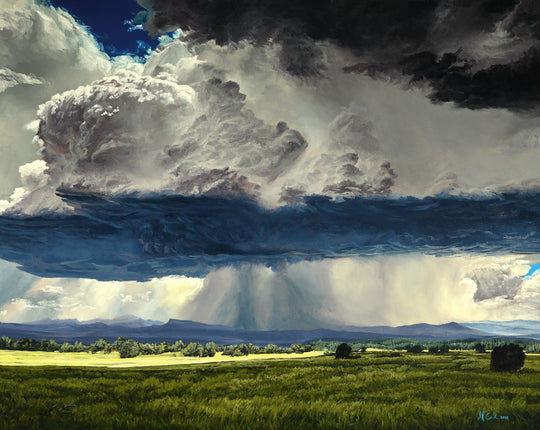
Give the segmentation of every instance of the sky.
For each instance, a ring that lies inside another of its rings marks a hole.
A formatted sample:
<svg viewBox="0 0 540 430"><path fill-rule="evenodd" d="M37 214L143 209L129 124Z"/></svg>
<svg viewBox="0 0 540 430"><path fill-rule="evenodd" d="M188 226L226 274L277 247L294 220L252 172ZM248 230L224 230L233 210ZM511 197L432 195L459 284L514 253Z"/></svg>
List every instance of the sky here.
<svg viewBox="0 0 540 430"><path fill-rule="evenodd" d="M55 6L64 9L83 26L87 27L106 53L113 56L124 53L138 53L139 41L153 48L157 45L155 38L149 37L146 31L130 31L134 26L133 20L141 9L135 1L123 0L113 2L101 0L90 2L83 2L75 0L54 0L49 3Z"/></svg>
<svg viewBox="0 0 540 430"><path fill-rule="evenodd" d="M48 318L108 319L126 315L161 321L177 318L256 329L281 329L527 319L538 320L540 313L540 175L540 83L540 7L534 0L396 1L386 0L197 2L180 0L58 1L0 0L0 322L25 322Z"/></svg>

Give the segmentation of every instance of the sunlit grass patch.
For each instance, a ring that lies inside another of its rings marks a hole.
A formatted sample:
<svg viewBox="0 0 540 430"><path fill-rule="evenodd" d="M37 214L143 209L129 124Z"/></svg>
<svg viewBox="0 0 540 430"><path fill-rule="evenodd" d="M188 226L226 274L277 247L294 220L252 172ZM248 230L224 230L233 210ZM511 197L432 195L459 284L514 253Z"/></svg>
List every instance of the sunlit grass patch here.
<svg viewBox="0 0 540 430"><path fill-rule="evenodd" d="M132 358L120 358L118 352L107 353L71 352L66 353L54 352L30 351L0 350L0 365L9 366L71 366L94 367L111 367L115 368L187 364L196 364L229 361L247 361L255 359L286 359L315 357L324 354L320 351L313 351L300 354L293 353L287 354L261 354L235 357L223 355L219 352L213 357L185 357L178 353L165 353L157 355L142 355Z"/></svg>

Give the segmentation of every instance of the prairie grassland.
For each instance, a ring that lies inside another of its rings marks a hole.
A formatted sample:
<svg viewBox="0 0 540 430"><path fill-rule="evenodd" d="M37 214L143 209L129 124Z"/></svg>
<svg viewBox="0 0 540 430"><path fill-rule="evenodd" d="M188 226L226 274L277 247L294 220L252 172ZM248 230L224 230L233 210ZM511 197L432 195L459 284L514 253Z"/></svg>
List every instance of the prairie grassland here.
<svg viewBox="0 0 540 430"><path fill-rule="evenodd" d="M101 367L120 368L188 364L198 364L231 361L246 361L256 359L274 359L285 358L289 359L298 358L310 358L322 355L322 351L313 351L300 354L293 353L289 354L261 354L235 357L224 355L220 351L213 357L185 357L178 353L167 353L156 355L142 355L132 358L120 358L118 351L109 354L99 353L92 354L84 352L70 353L31 351L0 350L0 366L65 366L88 367Z"/></svg>
<svg viewBox="0 0 540 430"><path fill-rule="evenodd" d="M116 369L83 367L0 366L0 428L8 429L276 429L540 429L540 355L527 355L524 368L515 373L497 373L489 371L490 355L459 352L441 355L380 352L369 352L356 359L340 360L322 356L297 360L288 359L235 361L184 365ZM495 414L509 419L491 419ZM479 419L481 411L486 413L484 420Z"/></svg>

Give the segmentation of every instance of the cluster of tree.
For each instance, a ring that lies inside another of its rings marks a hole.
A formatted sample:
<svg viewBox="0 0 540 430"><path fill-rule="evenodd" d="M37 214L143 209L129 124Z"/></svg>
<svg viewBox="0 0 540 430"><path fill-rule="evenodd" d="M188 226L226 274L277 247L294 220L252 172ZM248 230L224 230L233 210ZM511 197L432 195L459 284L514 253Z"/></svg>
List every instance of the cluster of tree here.
<svg viewBox="0 0 540 430"><path fill-rule="evenodd" d="M66 343L60 344L51 339L44 339L39 342L33 339L27 338L23 338L16 340L6 336L0 337L0 349L28 351L46 351L51 352L55 351L66 352L79 352L88 351L88 347L79 342L75 342L74 344Z"/></svg>
<svg viewBox="0 0 540 430"><path fill-rule="evenodd" d="M231 345L222 347L222 355L237 356L245 356L251 354L265 354L288 353L301 353L313 351L313 346L296 343L287 348L279 347L273 344L269 344L265 347L260 347L256 345L249 344Z"/></svg>
<svg viewBox="0 0 540 430"><path fill-rule="evenodd" d="M91 350L91 352L97 352L102 351L106 353L114 351L118 351L121 358L128 358L135 357L139 355L157 355L169 352L176 352L188 356L211 356L215 355L215 351L210 343L206 346L201 344L195 344L191 343L187 345L180 340L172 344L167 342L155 343L144 343L131 339L127 339L124 337L120 337L112 344L103 343L104 339L100 339L101 343L100 348L95 351ZM91 348L96 342L90 345ZM214 352L210 353L211 349Z"/></svg>
<svg viewBox="0 0 540 430"><path fill-rule="evenodd" d="M413 353L419 353L423 352L424 349L422 345L417 344L415 345L406 345L402 348L408 352Z"/></svg>
<svg viewBox="0 0 540 430"><path fill-rule="evenodd" d="M416 344L414 345L407 344L398 349L400 350L404 350L409 353L422 353L426 348L429 353L435 354L444 353L448 353L450 350L450 346L447 344L443 344L439 346L438 344L432 345L427 347L421 344ZM389 349L388 347L384 349Z"/></svg>
<svg viewBox="0 0 540 430"><path fill-rule="evenodd" d="M439 353L443 354L444 353L448 353L450 350L450 348L448 344L444 344L439 347L438 345L434 345L428 348L428 352L431 353Z"/></svg>
<svg viewBox="0 0 540 430"><path fill-rule="evenodd" d="M251 354L298 353L313 351L313 346L296 343L287 348L279 347L271 343L265 347L249 344L231 345L223 346L210 342L205 345L198 343L185 344L181 339L173 344L167 342L155 343L144 343L123 337L119 337L115 342L109 343L105 338L101 338L89 345L85 345L78 341L73 344L67 342L60 344L50 339L44 339L40 342L29 338L25 338L17 340L5 336L0 338L0 349L32 351L87 352L95 353L100 352L107 353L118 352L121 358L135 357L139 355L156 355L169 352L180 353L185 356L212 357L218 352L231 356L243 356Z"/></svg>
<svg viewBox="0 0 540 430"><path fill-rule="evenodd" d="M127 340L124 338L120 338L115 342L121 358L133 357L142 354L159 354L165 352L178 352L185 356L212 357L218 352L230 356L245 356L253 354L302 353L312 351L312 345L294 344L287 348L279 347L273 344L269 344L265 347L261 347L253 344L235 344L223 346L210 342L205 345L198 343L192 343L185 345L182 341L178 341L172 346L163 341L160 345L139 343L133 340Z"/></svg>

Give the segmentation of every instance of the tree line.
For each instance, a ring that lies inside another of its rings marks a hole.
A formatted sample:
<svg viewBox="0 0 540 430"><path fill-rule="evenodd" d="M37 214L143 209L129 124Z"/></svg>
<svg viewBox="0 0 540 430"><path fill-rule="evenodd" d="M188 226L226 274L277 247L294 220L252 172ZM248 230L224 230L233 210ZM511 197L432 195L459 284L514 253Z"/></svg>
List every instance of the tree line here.
<svg viewBox="0 0 540 430"><path fill-rule="evenodd" d="M353 351L361 351L369 348L413 352L421 352L425 350L434 353L445 353L451 350L475 350L478 352L484 352L488 350L492 350L497 347L507 345L512 343L520 345L524 349L526 353L540 353L540 342L522 342L506 338L498 338L483 340L480 341L474 338L444 341L426 340L419 340L403 338L397 338L395 339L366 339L350 342L349 343ZM339 341L318 340L310 343L316 350L325 350L333 352L343 342Z"/></svg>
<svg viewBox="0 0 540 430"><path fill-rule="evenodd" d="M286 348L271 344L260 346L249 344L217 345L213 341L205 344L193 342L185 344L181 339L175 342L146 343L120 337L115 342L108 342L105 338L101 338L87 346L80 341L59 343L52 339L43 339L39 341L29 338L15 339L5 336L0 338L0 349L9 350L34 351L84 352L95 353L99 352L106 353L118 352L121 358L127 358L142 355L156 355L169 352L179 353L185 356L212 357L218 352L230 356L242 356L254 354L301 353L316 350L334 353L341 342L322 340L311 342L307 344L295 343ZM468 339L445 341L433 341L427 340L421 341L409 339L368 339L350 343L351 351L365 352L369 348L405 351L413 353L418 353L426 350L431 353L446 353L450 350L475 350L480 353L513 343L520 345L528 353L540 353L540 342L518 342L507 339L492 339L480 341L476 339Z"/></svg>
<svg viewBox="0 0 540 430"><path fill-rule="evenodd" d="M305 353L314 350L313 345L296 343L284 348L270 343L265 347L249 344L218 345L212 341L205 344L193 342L186 344L181 339L172 344L167 342L155 343L146 343L122 337L111 343L104 338L99 339L89 345L84 345L80 340L73 343L65 342L61 344L51 339L43 339L39 341L29 338L15 339L5 336L0 338L0 349L6 350L60 352L70 352L109 353L118 352L121 358L129 358L141 355L156 355L171 352L179 353L184 356L205 357L212 357L218 352L230 356L245 356L251 354Z"/></svg>

